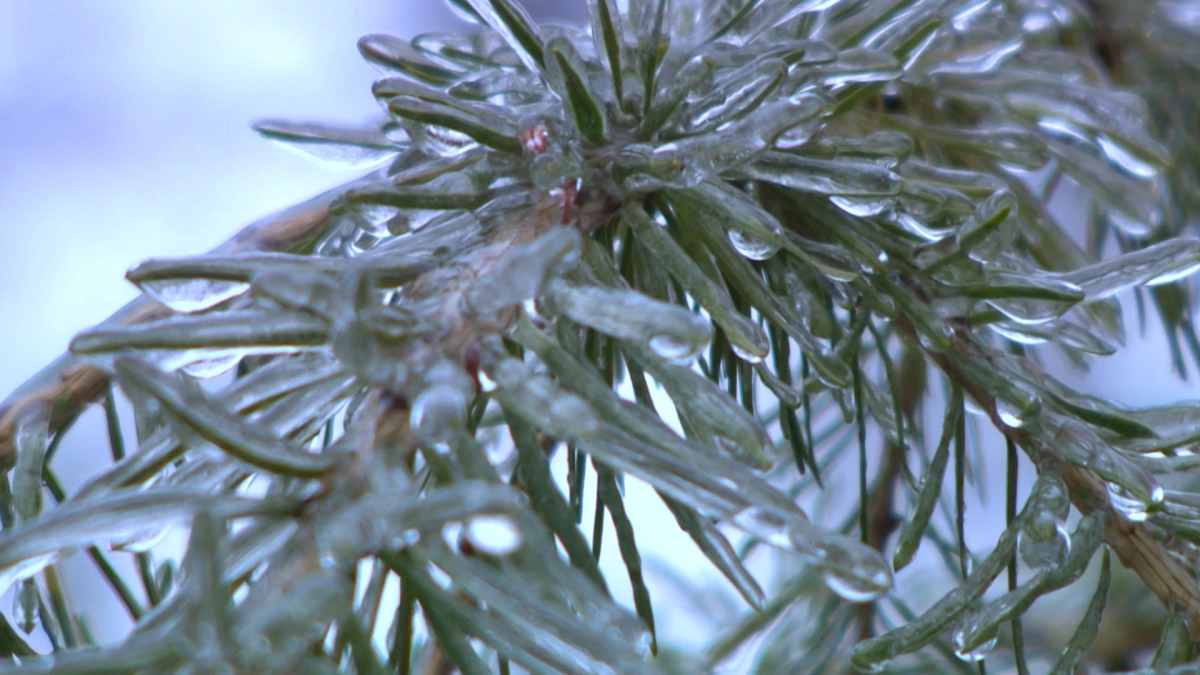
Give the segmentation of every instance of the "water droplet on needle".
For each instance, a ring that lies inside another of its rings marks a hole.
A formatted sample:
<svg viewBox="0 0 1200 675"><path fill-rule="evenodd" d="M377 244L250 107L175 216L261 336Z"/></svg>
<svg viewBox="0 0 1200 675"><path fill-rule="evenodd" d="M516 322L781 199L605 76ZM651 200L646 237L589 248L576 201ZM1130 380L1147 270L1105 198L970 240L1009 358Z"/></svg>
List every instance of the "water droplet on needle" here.
<svg viewBox="0 0 1200 675"><path fill-rule="evenodd" d="M521 546L522 540L522 534L511 518L504 516L488 515L474 517L467 522L464 531L465 537L476 550L489 555L504 556L511 554Z"/></svg>

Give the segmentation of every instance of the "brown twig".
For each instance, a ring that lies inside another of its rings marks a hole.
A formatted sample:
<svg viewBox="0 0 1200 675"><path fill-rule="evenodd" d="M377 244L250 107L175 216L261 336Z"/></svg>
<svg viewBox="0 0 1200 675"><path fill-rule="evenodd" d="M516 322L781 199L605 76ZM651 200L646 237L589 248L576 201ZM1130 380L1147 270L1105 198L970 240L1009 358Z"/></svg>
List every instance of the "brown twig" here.
<svg viewBox="0 0 1200 675"><path fill-rule="evenodd" d="M888 441L884 445L881 464L875 482L868 507L868 528L864 544L883 553L890 535L897 529L898 522L892 511L892 505L902 465L902 449L893 442ZM875 614L875 603L863 603L857 606L858 640L863 640L874 636L872 621Z"/></svg>

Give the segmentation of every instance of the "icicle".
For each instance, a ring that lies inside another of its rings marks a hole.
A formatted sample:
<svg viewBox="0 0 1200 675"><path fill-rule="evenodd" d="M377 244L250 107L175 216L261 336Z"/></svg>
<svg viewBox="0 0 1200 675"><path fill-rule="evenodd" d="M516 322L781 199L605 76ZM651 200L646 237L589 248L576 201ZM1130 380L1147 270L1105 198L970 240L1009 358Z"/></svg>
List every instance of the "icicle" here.
<svg viewBox="0 0 1200 675"><path fill-rule="evenodd" d="M903 71L901 64L892 55L871 49L855 48L841 51L834 62L813 67L810 72L823 81L826 86L834 86L864 83L889 81L900 77Z"/></svg>
<svg viewBox="0 0 1200 675"><path fill-rule="evenodd" d="M335 312L335 302L338 296L338 284L328 276L309 272L296 272L285 270L272 270L256 274L251 281L252 294L256 297L270 300L284 308L307 311L326 319L333 320Z"/></svg>
<svg viewBox="0 0 1200 675"><path fill-rule="evenodd" d="M667 232L653 221L645 211L636 205L628 205L624 211L624 218L630 225L641 243L660 260L663 266L710 315L715 323L725 331L733 347L740 350L750 360L760 360L766 356L769 350L767 338L761 328L736 310L726 291L710 280L691 258Z"/></svg>
<svg viewBox="0 0 1200 675"><path fill-rule="evenodd" d="M967 296L984 299L993 307L1016 323L1036 325L1059 318L1084 298L1083 290L1075 284L1056 279L1000 273L990 276L988 280L977 286L973 285L967 289Z"/></svg>
<svg viewBox="0 0 1200 675"><path fill-rule="evenodd" d="M239 282L204 279L165 279L161 280L148 280L138 284L141 289L154 299L178 313L192 313L205 311L229 299L242 294L248 288L247 284Z"/></svg>
<svg viewBox="0 0 1200 675"><path fill-rule="evenodd" d="M730 187L723 181L706 181L695 188L674 192L672 198L687 202L693 208L727 228L729 240L741 255L752 260L764 260L771 257L782 247L784 238L783 229L778 220L740 192Z"/></svg>
<svg viewBox="0 0 1200 675"><path fill-rule="evenodd" d="M873 164L833 161L810 159L790 154L775 152L765 155L757 161L742 167L741 172L750 178L774 183L795 189L830 195L853 196L885 196L899 194L901 187L899 177L891 171Z"/></svg>
<svg viewBox="0 0 1200 675"><path fill-rule="evenodd" d="M1079 286L1090 301L1106 298L1134 286L1169 283L1185 278L1200 269L1200 239L1171 239L1137 251L1132 252L1061 275L1062 279Z"/></svg>
<svg viewBox="0 0 1200 675"><path fill-rule="evenodd" d="M200 509L208 509L221 518L242 517L263 514L289 515L296 505L292 500L258 500L222 495L218 496L173 490L120 493L96 499L67 502L34 522L14 531L0 540L0 588L6 589L16 581L30 577L57 560L61 552L118 539L126 538L145 529L148 523L187 523Z"/></svg>
<svg viewBox="0 0 1200 675"><path fill-rule="evenodd" d="M702 98L685 102L680 126L684 133L698 133L714 129L758 107L779 86L787 72L787 64L781 60L763 59L729 73L721 75L713 91Z"/></svg>
<svg viewBox="0 0 1200 675"><path fill-rule="evenodd" d="M528 497L508 485L487 484L476 481L461 481L418 495L373 494L335 514L321 529L316 542L322 565L329 569L345 569L353 565L364 555L385 550L398 550L416 542L422 530L476 517L493 516L509 518L528 506Z"/></svg>
<svg viewBox="0 0 1200 675"><path fill-rule="evenodd" d="M643 349L627 344L624 349L625 355L651 374L666 389L687 422L684 427L691 439L694 431L707 438L701 441L731 456L741 463L756 469L768 469L773 463L766 450L772 446L770 440L756 419L711 380L693 370L664 363L653 358Z"/></svg>
<svg viewBox="0 0 1200 675"><path fill-rule="evenodd" d="M399 73L434 86L445 86L460 76L460 73L442 66L426 57L413 47L410 42L394 36L378 34L363 36L358 42L358 49L362 56L385 73Z"/></svg>
<svg viewBox="0 0 1200 675"><path fill-rule="evenodd" d="M377 128L366 128L335 126L316 123L294 122L279 120L263 120L254 124L255 131L286 148L328 167L344 170L361 170L381 163L397 154L401 149L394 144Z"/></svg>
<svg viewBox="0 0 1200 675"><path fill-rule="evenodd" d="M1025 564L1034 569L1054 567L1062 563L1070 551L1070 538L1064 526L1070 509L1070 504L1067 487L1059 475L1051 471L1043 471L1031 492L1038 508L1022 526L1018 540L1018 550Z"/></svg>
<svg viewBox="0 0 1200 675"><path fill-rule="evenodd" d="M643 118L639 128L638 138L648 139L664 125L672 117L686 97L706 92L712 86L714 63L710 56L704 54L691 57L665 85L658 90L648 112Z"/></svg>
<svg viewBox="0 0 1200 675"><path fill-rule="evenodd" d="M682 362L689 361L707 345L712 335L711 326L703 317L678 306L659 302L637 292L591 286L575 286L559 280L548 285L546 296L551 299L554 309L578 324L596 329L618 339L629 340L645 346L662 358Z"/></svg>
<svg viewBox="0 0 1200 675"><path fill-rule="evenodd" d="M147 364L130 359L119 359L115 365L116 374L122 381L149 393L158 399L176 424L178 433L185 436L194 436L218 447L238 459L263 469L284 475L310 478L322 475L334 467L339 459L332 455L306 452L264 430L261 426L250 424L212 399L192 380L186 376L164 373Z"/></svg>

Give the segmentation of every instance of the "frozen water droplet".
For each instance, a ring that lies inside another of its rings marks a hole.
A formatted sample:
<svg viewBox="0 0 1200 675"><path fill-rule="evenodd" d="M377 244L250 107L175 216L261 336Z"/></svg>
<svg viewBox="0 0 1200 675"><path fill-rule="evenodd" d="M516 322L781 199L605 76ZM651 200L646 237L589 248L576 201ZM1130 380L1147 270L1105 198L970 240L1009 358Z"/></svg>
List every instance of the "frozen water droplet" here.
<svg viewBox="0 0 1200 675"><path fill-rule="evenodd" d="M36 628L40 613L40 606L38 588L35 581L31 579L25 579L20 585L13 598L13 614L17 621L19 628L28 635Z"/></svg>
<svg viewBox="0 0 1200 675"><path fill-rule="evenodd" d="M997 413L1003 423L1008 426L1014 428L1020 428L1026 423L1022 416L1026 413L1017 407L997 397L996 402Z"/></svg>
<svg viewBox="0 0 1200 675"><path fill-rule="evenodd" d="M133 533L128 536L110 541L110 548L115 551L124 551L134 553L140 553L149 551L163 541L170 532L171 527L156 527Z"/></svg>
<svg viewBox="0 0 1200 675"><path fill-rule="evenodd" d="M894 205L893 201L888 199L854 197L832 196L830 201L848 214L860 217L867 217L876 216L886 211Z"/></svg>
<svg viewBox="0 0 1200 675"><path fill-rule="evenodd" d="M653 642L653 635L647 630L638 633L634 638L632 642L632 646L635 652L640 656L645 657L650 655Z"/></svg>
<svg viewBox="0 0 1200 675"><path fill-rule="evenodd" d="M908 213L899 213L896 218L898 224L908 231L916 235L929 242L936 242L953 233L954 228L939 228L932 226Z"/></svg>
<svg viewBox="0 0 1200 675"><path fill-rule="evenodd" d="M946 347L946 343L952 344L956 336L953 328L943 322L940 321L932 328L938 332L933 334L926 331L920 331L917 336L920 343L926 349L937 352L945 351ZM941 339L933 337L940 333Z"/></svg>
<svg viewBox="0 0 1200 675"><path fill-rule="evenodd" d="M224 355L194 361L183 366L180 370L193 377L200 379L205 379L218 376L227 372L236 366L242 358L242 353L231 353Z"/></svg>
<svg viewBox="0 0 1200 675"><path fill-rule="evenodd" d="M1200 262L1195 264L1178 268L1151 279L1146 282L1146 286L1154 286L1173 282L1189 276L1200 270Z"/></svg>
<svg viewBox="0 0 1200 675"><path fill-rule="evenodd" d="M795 549L803 551L805 546L811 547L814 557L814 562L820 566L824 581L831 591L849 602L867 602L875 600L887 593L893 586L893 577L890 569L879 552L853 539L831 535L823 531L813 532L814 527L806 521L796 524L791 532Z"/></svg>
<svg viewBox="0 0 1200 675"><path fill-rule="evenodd" d="M457 547L458 543L463 531L463 523L456 521L445 522L442 528L442 536L444 541L452 547Z"/></svg>
<svg viewBox="0 0 1200 675"><path fill-rule="evenodd" d="M58 559L58 551L40 553L15 561L7 566L0 570L0 593L4 592L15 583L32 577L54 562Z"/></svg>
<svg viewBox="0 0 1200 675"><path fill-rule="evenodd" d="M441 157L450 158L459 157L480 147L479 143L469 136L455 130L434 125L429 125L410 135L419 147L429 154Z"/></svg>
<svg viewBox="0 0 1200 675"><path fill-rule="evenodd" d="M1127 519L1133 522L1144 522L1148 516L1148 504L1125 488L1114 483L1107 483L1107 490L1110 504Z"/></svg>
<svg viewBox="0 0 1200 675"><path fill-rule="evenodd" d="M1053 15L1048 12L1040 11L1027 13L1021 20L1021 31L1027 34L1032 35L1050 30L1056 25Z"/></svg>
<svg viewBox="0 0 1200 675"><path fill-rule="evenodd" d="M820 127L815 124L800 124L782 133L775 141L775 147L781 150L793 150L801 147L808 143L814 134Z"/></svg>
<svg viewBox="0 0 1200 675"><path fill-rule="evenodd" d="M491 378L482 368L478 372L478 379L481 391L485 393L493 391L497 385L496 381Z"/></svg>
<svg viewBox="0 0 1200 675"><path fill-rule="evenodd" d="M1045 337L1025 332L1011 325L997 324L991 324L989 327L992 331L1014 342L1021 344L1032 345L1043 344L1047 341Z"/></svg>
<svg viewBox="0 0 1200 675"><path fill-rule="evenodd" d="M996 646L998 639L998 632L994 627L989 633L989 637L972 648L964 650L964 645L969 637L965 629L961 628L954 634L954 648L955 654L959 659L969 662L978 662L984 660L990 651Z"/></svg>
<svg viewBox="0 0 1200 675"><path fill-rule="evenodd" d="M730 229L728 233L728 238L735 249L743 256L752 260L765 260L771 257L778 251L782 244L782 240L770 241L747 235L739 231Z"/></svg>
<svg viewBox="0 0 1200 675"><path fill-rule="evenodd" d="M201 312L243 293L250 287L244 282L223 281L204 279L162 279L160 280L146 280L139 283L141 289L156 300L177 312L184 313Z"/></svg>
<svg viewBox="0 0 1200 675"><path fill-rule="evenodd" d="M963 398L964 407L968 413L978 416L988 416L988 412L981 407L968 395Z"/></svg>
<svg viewBox="0 0 1200 675"><path fill-rule="evenodd" d="M1051 514L1045 511L1037 513L1018 535L1018 551L1022 560L1026 565L1035 570L1055 567L1064 561L1070 550L1070 538L1064 526Z"/></svg>
<svg viewBox="0 0 1200 675"><path fill-rule="evenodd" d="M398 533L393 536L389 542L391 550L400 550L419 543L421 539L420 532L414 528L410 528Z"/></svg>
<svg viewBox="0 0 1200 675"><path fill-rule="evenodd" d="M873 581L865 581L860 578L846 573L842 570L833 568L827 568L822 571L822 577L827 587L834 593L843 599L852 602L858 603L874 601L887 592L887 586L881 588L880 584Z"/></svg>
<svg viewBox="0 0 1200 675"><path fill-rule="evenodd" d="M731 521L734 526L768 544L778 548L790 550L794 548L788 529L788 523L779 513L759 507L749 507L736 514Z"/></svg>
<svg viewBox="0 0 1200 675"><path fill-rule="evenodd" d="M458 431L465 428L466 404L462 393L452 385L440 384L429 388L415 398L410 413L410 425L424 437L431 440L444 440L451 437Z"/></svg>
<svg viewBox="0 0 1200 675"><path fill-rule="evenodd" d="M1159 173L1157 168L1141 160L1123 146L1104 134L1099 134L1095 137L1097 143L1109 161L1118 168L1131 175L1138 178L1153 178Z"/></svg>
<svg viewBox="0 0 1200 675"><path fill-rule="evenodd" d="M1025 325L1036 325L1048 322L1060 317L1075 306L1075 302L1021 298L987 300L987 303L1014 322ZM1073 284L1063 283L1060 289L1069 292L1079 292L1082 296L1082 290Z"/></svg>
<svg viewBox="0 0 1200 675"><path fill-rule="evenodd" d="M522 534L511 518L505 516L490 515L474 517L468 521L465 528L465 536L475 549L486 554L497 556L505 556L511 554L519 548L522 542Z"/></svg>
<svg viewBox="0 0 1200 675"><path fill-rule="evenodd" d="M570 395L560 395L551 402L548 417L552 427L567 432L570 437L579 438L589 438L595 435L600 426L595 413L587 403L580 398Z"/></svg>
<svg viewBox="0 0 1200 675"><path fill-rule="evenodd" d="M1143 237L1149 234L1154 228L1142 218L1135 218L1128 215L1117 209L1109 209L1106 214L1109 222L1124 233L1133 237Z"/></svg>
<svg viewBox="0 0 1200 675"><path fill-rule="evenodd" d="M672 362L681 363L687 362L694 358L704 347L704 343L699 343L682 339L678 336L665 333L660 333L650 337L646 344L657 355Z"/></svg>
<svg viewBox="0 0 1200 675"><path fill-rule="evenodd" d="M759 354L748 351L736 344L731 344L731 349L737 357L751 364L763 362L768 353Z"/></svg>
<svg viewBox="0 0 1200 675"><path fill-rule="evenodd" d="M815 133L824 126L825 119L822 113L825 104L821 97L814 93L805 91L789 97L785 102L775 104L774 109L769 112L765 110L758 115L773 118L772 122L758 127L760 137L768 140L774 137L775 147L781 150L794 150L807 144Z"/></svg>
<svg viewBox="0 0 1200 675"><path fill-rule="evenodd" d="M1036 486L1037 496L1039 507L1050 513L1061 522L1069 515L1070 507L1069 496L1065 482L1059 475L1047 470L1040 475Z"/></svg>

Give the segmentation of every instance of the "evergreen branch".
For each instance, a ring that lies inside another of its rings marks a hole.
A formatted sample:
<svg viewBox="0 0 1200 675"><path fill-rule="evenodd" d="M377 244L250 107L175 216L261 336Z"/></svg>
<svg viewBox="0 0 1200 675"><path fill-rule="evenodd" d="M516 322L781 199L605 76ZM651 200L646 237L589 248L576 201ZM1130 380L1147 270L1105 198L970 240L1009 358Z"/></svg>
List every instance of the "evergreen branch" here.
<svg viewBox="0 0 1200 675"><path fill-rule="evenodd" d="M923 0L592 1L593 33L539 23L515 0L449 0L484 29L474 36L364 37L359 51L388 74L371 88L387 117L358 127L266 120L256 130L317 158L390 165L251 227L206 257L147 261L126 275L147 294L101 326L75 337L72 351L0 404L0 468L16 461L12 488L0 481L0 575L16 587L22 629L41 622L67 673L85 653L121 667L279 672L384 671L372 639L391 572L401 577L387 669L408 672L415 662L480 674L515 662L531 672L659 672L670 650L660 652L625 477L651 484L701 551L756 610L709 651L710 666L757 636L760 670L817 673L845 661L870 668L929 646L964 662L981 661L1038 596L1077 581L1102 539L1186 625L1164 630L1163 663L1186 657L1181 629L1200 637L1200 592L1185 561L1198 558L1200 496L1162 490L1153 474L1195 470L1200 405L1134 409L1071 390L1039 368L1040 343L1053 343L1077 366L1122 342L1117 292L1148 285L1182 376L1185 347L1200 356L1185 278L1200 269L1200 241L1179 236L1193 204L1195 153L1194 96L1177 105L1140 81L1141 99L1099 77L1193 69L1200 56L1178 40L1152 45L1107 2L1092 1L1098 27L1071 1L1029 15L1022 4ZM80 647L92 639L52 565L65 550L89 549L138 622L119 654ZM883 553L897 520L891 509L901 480L920 493L893 561L903 567L927 537L959 581L920 617L891 597L904 626L874 605L895 583ZM977 404L1008 439L1007 527L991 550L972 560L964 526L968 489L983 490L985 477L964 411ZM102 398L114 463L68 496L47 466L75 418ZM182 574L136 559L153 611L145 612L100 552L181 522L192 524ZM944 427L919 489L906 461L922 451L927 362L948 378ZM720 527L746 534L745 553L767 544L805 571L770 599ZM857 468L856 511L830 530L799 507L799 497ZM1092 199L1086 250L1047 214L1064 175ZM633 612L616 604L598 563L607 512L633 589ZM126 454L109 373L132 405L139 446ZM1022 510L1016 509L1017 446L1042 472ZM589 455L598 486L591 542L579 528ZM1180 3L1145 2L1153 30L1173 36ZM1100 593L1066 660L1077 661L1099 619ZM560 441L568 446L567 500L549 467ZM1087 41L1121 33L1122 54L1095 54ZM1007 567L1010 593L980 607L984 593ZM952 507L941 489L951 450L956 464ZM181 649L146 650L145 638L177 637ZM928 668L937 656L921 652L894 667ZM42 477L60 505L41 513ZM1071 536L1063 525L1073 503L1084 515ZM898 365L887 349L894 330L906 348ZM940 505L954 537L928 525ZM1017 585L1016 553L1036 572ZM857 467L835 466L857 439ZM1046 187L1021 173L1048 166ZM873 432L883 441L878 462L867 450ZM1111 238L1122 254L1099 260ZM202 381L233 370L229 384ZM941 638L957 622L952 649Z"/></svg>

